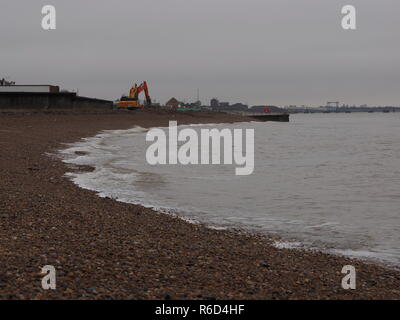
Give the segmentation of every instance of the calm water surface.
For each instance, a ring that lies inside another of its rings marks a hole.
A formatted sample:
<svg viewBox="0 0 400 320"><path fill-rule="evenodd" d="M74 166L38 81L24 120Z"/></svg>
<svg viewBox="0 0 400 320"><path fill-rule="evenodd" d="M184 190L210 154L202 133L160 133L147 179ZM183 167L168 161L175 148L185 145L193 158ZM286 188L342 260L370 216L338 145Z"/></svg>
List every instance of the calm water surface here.
<svg viewBox="0 0 400 320"><path fill-rule="evenodd" d="M163 208L178 209L185 217L217 226L237 226L279 235L284 239L333 252L383 261L400 265L400 113L382 114L347 114L293 115L290 123L244 123L229 125L216 125L217 128L255 128L255 170L253 176L234 176L234 166L148 166L145 161L145 131L138 129L109 131L76 144L62 152L68 156L68 163L96 165L96 171L90 173L70 174L75 182L83 187L98 191L101 196L111 196L123 201ZM73 153L78 150L88 152L87 156L78 156Z"/></svg>

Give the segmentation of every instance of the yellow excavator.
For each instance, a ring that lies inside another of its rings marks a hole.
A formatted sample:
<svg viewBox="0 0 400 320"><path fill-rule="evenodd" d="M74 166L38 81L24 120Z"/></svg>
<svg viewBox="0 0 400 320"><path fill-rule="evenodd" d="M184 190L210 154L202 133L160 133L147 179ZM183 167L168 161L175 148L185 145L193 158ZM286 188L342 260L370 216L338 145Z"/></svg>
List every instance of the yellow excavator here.
<svg viewBox="0 0 400 320"><path fill-rule="evenodd" d="M146 80L139 86L136 84L130 89L129 96L123 96L120 100L116 102L118 109L136 110L144 108L145 106L148 107L152 105L152 102L150 97L148 88ZM139 95L143 90L145 94L145 105L141 105L139 99Z"/></svg>

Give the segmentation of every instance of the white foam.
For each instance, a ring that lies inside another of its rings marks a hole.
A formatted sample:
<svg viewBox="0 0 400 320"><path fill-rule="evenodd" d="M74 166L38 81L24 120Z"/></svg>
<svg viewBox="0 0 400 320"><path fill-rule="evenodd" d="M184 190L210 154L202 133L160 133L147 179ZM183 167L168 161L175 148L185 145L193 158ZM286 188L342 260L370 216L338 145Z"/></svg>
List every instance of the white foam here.
<svg viewBox="0 0 400 320"><path fill-rule="evenodd" d="M385 261L389 260L389 261L395 256L388 254L375 252L370 250L363 250L341 249L330 249L332 250L328 250L328 252L336 255L340 255L349 257L365 259L379 261Z"/></svg>
<svg viewBox="0 0 400 320"><path fill-rule="evenodd" d="M280 241L275 241L273 244L273 246L279 249L299 249L303 247L303 244L300 242L281 241Z"/></svg>
<svg viewBox="0 0 400 320"><path fill-rule="evenodd" d="M286 149L286 145L291 143L292 136L284 143L285 149L279 149L279 143L275 150L263 149L267 144L262 137L269 134L280 136L275 132L261 131L259 145L266 154L258 164L259 176L270 178L263 181L255 179L249 184L239 185L242 181L220 171L201 171L198 167L191 169L179 167L179 172L175 167L149 168L134 162L143 157L145 142L144 135L149 129L137 127L126 130L109 130L67 146L60 154L65 163L73 165L86 165L96 168L91 172L71 172L66 175L80 187L98 192L99 197L109 197L121 202L139 204L194 224L205 223L208 227L219 230L237 227L280 235L296 241L275 241L274 246L279 249L302 249L313 250L314 243L326 252L340 255L377 260L400 261L397 254L390 255L390 250L397 252L396 246L381 237L369 232L376 229L371 225L363 229L358 229L359 219L355 225L349 218L353 216L340 216L341 212L346 209L337 200L320 204L320 208L313 203L309 206L304 204L301 200L312 200L319 195L326 197L325 189L313 189L314 177L305 180L310 188L292 189L290 185L282 183L281 175L296 166L288 160L293 159L293 154L286 155L285 150L297 150L297 144ZM266 191L265 195L251 193L254 181L254 188ZM200 124L178 126L184 127L217 126L214 124L201 125ZM309 167L315 170L308 161L300 164L299 168ZM265 128L265 124L253 123L258 130ZM310 171L297 169L296 174ZM330 192L335 197L340 198L340 194ZM393 224L384 227L392 231ZM347 248L351 249L323 249L326 248ZM361 245L367 249L358 251ZM185 199L186 195L191 196L190 200ZM279 162L271 162L275 157ZM279 170L283 165L286 170ZM288 197L282 195L288 193Z"/></svg>

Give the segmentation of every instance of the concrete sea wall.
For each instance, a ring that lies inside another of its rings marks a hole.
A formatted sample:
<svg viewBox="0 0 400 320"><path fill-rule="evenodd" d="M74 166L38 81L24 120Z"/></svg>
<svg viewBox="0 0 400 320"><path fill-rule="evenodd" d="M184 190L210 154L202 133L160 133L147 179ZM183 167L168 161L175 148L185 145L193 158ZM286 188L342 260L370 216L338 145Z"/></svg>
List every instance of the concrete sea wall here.
<svg viewBox="0 0 400 320"><path fill-rule="evenodd" d="M76 93L65 92L57 93L13 92L0 92L0 109L51 109L74 108L112 108L113 102L111 101L77 96Z"/></svg>

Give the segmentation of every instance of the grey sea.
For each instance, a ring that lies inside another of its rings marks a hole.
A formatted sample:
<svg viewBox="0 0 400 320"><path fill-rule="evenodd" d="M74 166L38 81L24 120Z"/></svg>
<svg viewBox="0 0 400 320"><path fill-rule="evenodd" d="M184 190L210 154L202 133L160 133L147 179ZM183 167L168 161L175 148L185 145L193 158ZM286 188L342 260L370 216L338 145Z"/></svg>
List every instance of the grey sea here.
<svg viewBox="0 0 400 320"><path fill-rule="evenodd" d="M85 139L63 150L64 161L71 164L91 165L96 168L94 172L70 173L71 179L81 187L97 191L100 196L112 197L120 201L140 204L169 212L176 212L188 221L204 223L214 228L237 227L277 236L284 240L275 242L278 247L295 247L316 248L329 252L378 261L396 266L400 266L400 113L354 113L350 114L320 114L292 115L290 123L258 122L212 125L217 128L255 128L255 169L253 175L236 177L233 165L175 165L151 166L147 164L145 156L148 145L145 140L147 130L140 128L104 132L94 137ZM197 131L203 126L193 126Z"/></svg>

